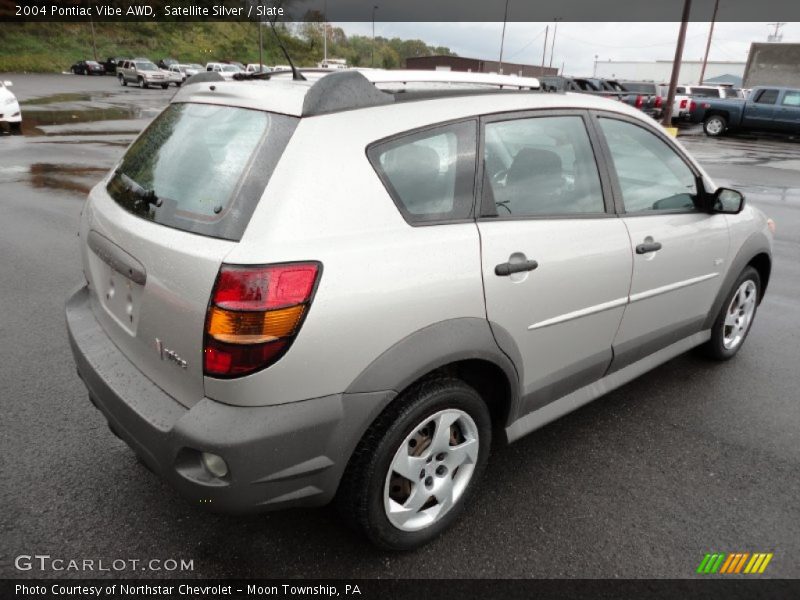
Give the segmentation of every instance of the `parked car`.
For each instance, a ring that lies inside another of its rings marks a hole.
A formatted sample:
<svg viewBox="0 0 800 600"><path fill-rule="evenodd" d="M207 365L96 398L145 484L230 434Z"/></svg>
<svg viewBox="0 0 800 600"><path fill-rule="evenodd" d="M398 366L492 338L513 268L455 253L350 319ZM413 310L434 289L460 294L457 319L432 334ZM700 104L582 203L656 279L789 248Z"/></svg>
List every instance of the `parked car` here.
<svg viewBox="0 0 800 600"><path fill-rule="evenodd" d="M159 85L165 90L172 82L172 78L169 73L160 69L153 63L149 61L135 59L133 60L124 60L117 70L117 76L121 85L125 87L129 83L135 84L142 88L147 88L153 85Z"/></svg>
<svg viewBox="0 0 800 600"><path fill-rule="evenodd" d="M11 132L17 134L21 133L22 119L20 107L16 97L9 88L13 86L12 82L7 80L0 80L0 125L9 128Z"/></svg>
<svg viewBox="0 0 800 600"><path fill-rule="evenodd" d="M169 74L171 83L175 84L176 87L179 87L183 84L187 77L186 73L181 69L179 64L173 64L166 70Z"/></svg>
<svg viewBox="0 0 800 600"><path fill-rule="evenodd" d="M628 94L621 98L622 101L640 110L655 120L659 120L663 113L663 107L664 97L661 96L658 85L653 82L625 81L618 82Z"/></svg>
<svg viewBox="0 0 800 600"><path fill-rule="evenodd" d="M103 65L95 61L90 60L86 61L81 61L74 63L70 68L71 74L90 75L105 75L105 69Z"/></svg>
<svg viewBox="0 0 800 600"><path fill-rule="evenodd" d="M693 109L693 102L691 97L681 92L682 87L676 87L676 90L673 102L672 121L682 121L688 119ZM659 95L665 103L669 94L669 84L664 83L657 86Z"/></svg>
<svg viewBox="0 0 800 600"><path fill-rule="evenodd" d="M256 73L260 72L267 73L271 71L270 67L266 65L261 64L257 63L250 63L245 67L245 72L250 73Z"/></svg>
<svg viewBox="0 0 800 600"><path fill-rule="evenodd" d="M218 73L225 79L231 80L235 74L242 72L242 70L237 66L232 64L215 62L210 62L206 64L206 72L214 72Z"/></svg>
<svg viewBox="0 0 800 600"><path fill-rule="evenodd" d="M752 89L747 99L722 99L706 98L697 101L696 110L692 112L691 120L696 123L702 123L704 131L708 136L717 137L731 131L760 131L769 132L800 133L800 89L777 87L757 87Z"/></svg>
<svg viewBox="0 0 800 600"><path fill-rule="evenodd" d="M162 58L156 63L158 67L162 69L167 70L173 65L179 64L178 60L171 58Z"/></svg>
<svg viewBox="0 0 800 600"><path fill-rule="evenodd" d="M194 503L224 512L247 512L336 502L345 518L383 548L408 549L433 539L457 519L487 464L493 431L511 442L696 346L720 361L741 351L769 282L772 240L769 221L736 190L717 187L694 159L644 113L617 101L585 94L514 93L539 83L520 77L428 71L346 71L306 74L307 82L276 73L267 81L225 81L221 75L185 85L131 146L113 171L92 189L81 215L79 237L85 283L67 302L66 317L73 357L92 402L147 465ZM515 485L530 485L530 502L538 502L536 483L521 476Z"/></svg>
<svg viewBox="0 0 800 600"><path fill-rule="evenodd" d="M115 57L108 57L103 64L106 74L116 75L117 67L120 64L125 60L123 58Z"/></svg>

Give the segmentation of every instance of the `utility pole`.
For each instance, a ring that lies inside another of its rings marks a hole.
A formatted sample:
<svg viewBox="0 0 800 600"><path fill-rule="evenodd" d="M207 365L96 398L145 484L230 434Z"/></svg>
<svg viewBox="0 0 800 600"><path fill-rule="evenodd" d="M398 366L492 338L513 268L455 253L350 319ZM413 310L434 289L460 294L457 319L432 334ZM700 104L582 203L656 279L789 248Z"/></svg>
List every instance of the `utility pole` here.
<svg viewBox="0 0 800 600"><path fill-rule="evenodd" d="M90 14L90 24L91 28L92 42L94 59L97 63L98 59L97 50L96 46L95 31L93 20Z"/></svg>
<svg viewBox="0 0 800 600"><path fill-rule="evenodd" d="M327 55L328 27L327 20L327 0L325 0L324 4L323 19L324 46L323 67L327 68L328 64Z"/></svg>
<svg viewBox="0 0 800 600"><path fill-rule="evenodd" d="M545 62L547 50L547 45L549 30L549 25L546 26L545 35L543 53L540 73L543 77L544 75Z"/></svg>
<svg viewBox="0 0 800 600"><path fill-rule="evenodd" d="M711 44L718 8L719 4L719 0L715 0L715 2L707 43L703 60L698 84L702 85L704 78Z"/></svg>
<svg viewBox="0 0 800 600"><path fill-rule="evenodd" d="M767 26L774 26L775 28L774 34L768 35L768 42L777 42L775 43L781 42L783 36L779 34L780 29L787 23L783 22L776 22L774 23L768 23Z"/></svg>
<svg viewBox="0 0 800 600"><path fill-rule="evenodd" d="M597 71L597 64L599 56L600 55L595 54L594 56L594 60L593 77L596 77Z"/></svg>
<svg viewBox="0 0 800 600"><path fill-rule="evenodd" d="M682 13L681 22L675 53L670 81L668 94L664 108L662 123L663 127L671 127L672 112L675 96L675 90L677 85L682 59L682 55L685 42L686 32L691 6L691 0L684 0L684 5Z"/></svg>
<svg viewBox="0 0 800 600"><path fill-rule="evenodd" d="M550 56L549 67L552 67L554 51L555 44L556 40L557 30L558 21L563 20L560 18L555 18L554 32L551 45L551 52Z"/></svg>
<svg viewBox="0 0 800 600"><path fill-rule="evenodd" d="M374 4L372 12L372 38L371 61L371 67L375 68L374 67L374 62L375 40L375 13L379 6L375 5Z"/></svg>
<svg viewBox="0 0 800 600"><path fill-rule="evenodd" d="M259 45L259 72L263 72L263 33L262 29L263 21L263 17L259 16L258 19ZM259 0L259 15L262 15L263 15L263 5L262 0Z"/></svg>
<svg viewBox="0 0 800 600"><path fill-rule="evenodd" d="M503 60L504 40L506 29L508 10L509 0L506 0L502 32L501 35L501 42L499 59L498 64L498 68L499 74L503 74Z"/></svg>

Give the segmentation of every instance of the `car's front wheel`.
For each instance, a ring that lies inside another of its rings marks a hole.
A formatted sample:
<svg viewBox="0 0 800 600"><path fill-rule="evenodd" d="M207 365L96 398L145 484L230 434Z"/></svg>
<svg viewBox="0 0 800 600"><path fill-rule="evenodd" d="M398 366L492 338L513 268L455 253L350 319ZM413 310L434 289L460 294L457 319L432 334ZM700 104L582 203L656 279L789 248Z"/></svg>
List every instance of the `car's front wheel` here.
<svg viewBox="0 0 800 600"><path fill-rule="evenodd" d="M416 384L389 406L369 429L353 454L339 488L337 503L344 517L360 529L378 546L394 550L407 550L423 544L437 536L454 522L472 493L486 465L491 441L491 421L487 405L472 387L455 378L438 378Z"/></svg>
<svg viewBox="0 0 800 600"><path fill-rule="evenodd" d="M704 120L703 127L705 133L709 136L714 137L718 137L724 134L727 128L727 121L722 115L713 115Z"/></svg>
<svg viewBox="0 0 800 600"><path fill-rule="evenodd" d="M145 79L141 77L138 78L139 87L142 89L149 88L149 86Z"/></svg>
<svg viewBox="0 0 800 600"><path fill-rule="evenodd" d="M721 308L712 328L711 338L703 347L705 354L717 360L727 360L733 357L741 348L749 332L755 317L761 292L761 281L758 271L751 266L747 266L733 285Z"/></svg>
<svg viewBox="0 0 800 600"><path fill-rule="evenodd" d="M127 82L124 77L123 75L119 75L118 78L121 86L127 86Z"/></svg>

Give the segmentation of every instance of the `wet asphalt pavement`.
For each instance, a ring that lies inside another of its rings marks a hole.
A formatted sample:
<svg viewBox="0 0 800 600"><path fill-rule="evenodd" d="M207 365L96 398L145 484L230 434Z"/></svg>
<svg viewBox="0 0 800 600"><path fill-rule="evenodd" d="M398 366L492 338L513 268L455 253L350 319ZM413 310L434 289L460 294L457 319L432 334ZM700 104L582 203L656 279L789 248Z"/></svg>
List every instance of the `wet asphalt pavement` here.
<svg viewBox="0 0 800 600"><path fill-rule="evenodd" d="M680 139L720 184L737 187L778 222L771 284L744 350L731 362L716 365L688 353L510 446L496 448L478 493L458 524L440 539L411 554L380 553L341 525L332 509L293 511L243 518L214 515L188 504L137 462L132 452L110 433L76 376L65 332L62 304L82 279L76 231L84 194L115 162L135 134L164 106L175 90L121 88L112 77L6 76L23 105L23 136L0 135L0 397L0 470L4 476L0 494L0 577L89 576L93 573L17 571L12 561L20 554L44 554L67 559L192 559L193 572L122 571L118 576L279 577L692 577L705 552L775 552L765 576L800 578L800 186L800 142L777 138L738 137L715 140L686 130Z"/></svg>

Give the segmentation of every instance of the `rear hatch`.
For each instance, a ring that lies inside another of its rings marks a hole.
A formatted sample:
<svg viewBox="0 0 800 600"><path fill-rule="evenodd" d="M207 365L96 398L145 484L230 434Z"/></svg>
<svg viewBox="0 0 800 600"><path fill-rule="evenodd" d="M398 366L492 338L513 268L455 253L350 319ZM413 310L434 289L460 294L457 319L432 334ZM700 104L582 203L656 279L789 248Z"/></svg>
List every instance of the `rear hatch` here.
<svg viewBox="0 0 800 600"><path fill-rule="evenodd" d="M223 260L239 240L296 125L296 118L243 108L190 103L176 103L169 106L132 145L111 176L92 190L81 225L83 266L90 287L94 314L115 345L152 381L186 407L203 398L203 344L206 313L212 289Z"/></svg>

